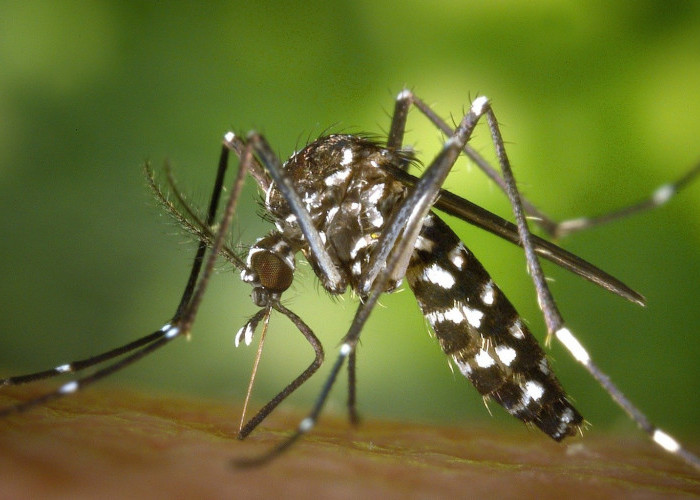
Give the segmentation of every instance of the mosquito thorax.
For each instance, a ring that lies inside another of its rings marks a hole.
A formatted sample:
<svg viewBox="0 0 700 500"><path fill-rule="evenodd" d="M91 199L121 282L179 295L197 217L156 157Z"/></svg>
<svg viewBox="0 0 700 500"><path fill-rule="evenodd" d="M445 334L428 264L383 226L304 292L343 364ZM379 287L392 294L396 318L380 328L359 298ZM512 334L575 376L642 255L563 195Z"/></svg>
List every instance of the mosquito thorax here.
<svg viewBox="0 0 700 500"><path fill-rule="evenodd" d="M349 286L358 293L361 279L369 265L370 257L389 219L406 195L407 189L405 185L388 174L385 166L402 167L412 160L410 153L385 147L365 137L353 135L329 135L315 140L289 158L282 167L299 195L340 275L340 282L322 284L331 293L342 293ZM266 194L266 207L275 220L276 227L293 245L298 246L312 266L317 276L323 280L315 257L306 244L296 216L279 190L273 184ZM384 291L391 292L401 284L399 279L390 281Z"/></svg>

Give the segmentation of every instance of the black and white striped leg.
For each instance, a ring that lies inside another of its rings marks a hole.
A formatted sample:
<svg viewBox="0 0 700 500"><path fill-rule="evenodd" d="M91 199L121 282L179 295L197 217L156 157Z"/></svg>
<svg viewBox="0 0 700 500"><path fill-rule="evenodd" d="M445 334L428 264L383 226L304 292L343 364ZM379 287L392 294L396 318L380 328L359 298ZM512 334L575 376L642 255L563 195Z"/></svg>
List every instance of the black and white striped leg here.
<svg viewBox="0 0 700 500"><path fill-rule="evenodd" d="M700 162L677 180L657 187L647 198L636 203L597 217L584 217L557 222L543 214L531 214L534 221L540 219L538 223L548 234L555 238L561 238L573 233L595 227L642 212L663 206L687 185L695 180L700 174Z"/></svg>
<svg viewBox="0 0 700 500"><path fill-rule="evenodd" d="M12 377L0 380L0 386L18 385L39 380L76 372L103 363L108 360L123 356L120 360L104 367L87 376L76 378L63 384L55 390L23 402L0 409L0 417L22 412L56 399L76 392L130 365L168 343L179 335L179 329L167 323L161 329L134 342L94 357L83 360L61 365L53 369L22 376Z"/></svg>
<svg viewBox="0 0 700 500"><path fill-rule="evenodd" d="M484 107L506 187L506 192L512 206L522 244L525 251L528 270L533 280L537 294L539 306L543 313L548 332L548 340L552 337L556 337L579 363L589 372L610 395L615 402L620 406L655 443L665 450L680 457L695 468L700 469L700 458L686 450L671 436L651 423L593 362L588 352L565 324L550 291L534 249L521 200L505 149L496 118L489 104L487 102ZM694 174L682 181L682 185L688 182Z"/></svg>
<svg viewBox="0 0 700 500"><path fill-rule="evenodd" d="M521 195L521 203L528 217L551 237L556 238L562 238L570 234L595 227L664 205L687 185L700 175L700 162L675 181L664 184L655 189L647 199L641 201L600 216L576 218L562 221L558 221L543 212ZM393 146L402 140L409 108L413 105L432 123L439 129L448 136L452 134L453 128L449 125L409 89L405 89L397 95L388 144ZM462 151L504 192L508 192L507 182L502 176L482 155L467 144Z"/></svg>
<svg viewBox="0 0 700 500"><path fill-rule="evenodd" d="M92 357L60 365L52 369L19 376L0 379L0 387L18 385L79 372L89 368L101 365L113 359L120 359L86 376L76 378L63 384L55 390L21 403L0 409L0 417L15 413L22 412L47 402L75 392L129 366L135 362L165 345L183 333L178 323L180 317L189 304L201 267L207 244L200 242L184 292L172 320L157 331L124 345ZM224 141L207 217L207 225L213 224L222 190L223 182L228 163L229 145Z"/></svg>

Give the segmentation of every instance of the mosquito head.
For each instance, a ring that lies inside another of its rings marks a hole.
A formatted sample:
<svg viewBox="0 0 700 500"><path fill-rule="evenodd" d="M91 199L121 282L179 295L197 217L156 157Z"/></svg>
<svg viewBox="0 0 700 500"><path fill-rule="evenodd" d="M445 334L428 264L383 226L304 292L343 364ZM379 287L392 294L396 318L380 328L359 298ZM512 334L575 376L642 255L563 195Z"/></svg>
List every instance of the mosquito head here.
<svg viewBox="0 0 700 500"><path fill-rule="evenodd" d="M294 277L295 265L294 251L280 233L275 232L256 241L249 251L247 259L247 269L243 270L241 274L242 279L251 284L254 288L252 296L253 302L257 305L263 307L272 300L279 299L279 296L291 286Z"/></svg>

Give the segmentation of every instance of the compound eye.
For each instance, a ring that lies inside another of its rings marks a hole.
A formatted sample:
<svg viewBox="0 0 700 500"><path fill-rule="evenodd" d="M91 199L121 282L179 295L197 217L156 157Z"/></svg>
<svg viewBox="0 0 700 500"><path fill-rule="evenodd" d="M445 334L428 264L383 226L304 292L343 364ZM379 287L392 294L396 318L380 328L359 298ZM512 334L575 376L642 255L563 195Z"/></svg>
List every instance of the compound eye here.
<svg viewBox="0 0 700 500"><path fill-rule="evenodd" d="M251 266L257 275L261 286L272 292L281 293L287 290L291 285L294 275L294 270L290 267L288 263L272 252L268 251L261 251L254 254L251 259Z"/></svg>

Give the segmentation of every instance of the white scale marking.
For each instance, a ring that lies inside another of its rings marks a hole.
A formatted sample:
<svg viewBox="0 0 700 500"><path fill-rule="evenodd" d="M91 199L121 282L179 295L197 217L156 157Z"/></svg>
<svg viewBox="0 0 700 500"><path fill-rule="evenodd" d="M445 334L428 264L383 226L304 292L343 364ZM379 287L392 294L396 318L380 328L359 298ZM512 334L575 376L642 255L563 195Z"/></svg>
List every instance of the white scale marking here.
<svg viewBox="0 0 700 500"><path fill-rule="evenodd" d="M562 231L566 232L580 229L590 223L590 219L587 217L578 217L580 218L572 219L567 221L563 221L560 225Z"/></svg>
<svg viewBox="0 0 700 500"><path fill-rule="evenodd" d="M656 429L653 434L653 440L660 446L666 450L670 452L675 453L679 451L681 447L679 443L672 437L668 434L660 430L661 429Z"/></svg>
<svg viewBox="0 0 700 500"><path fill-rule="evenodd" d="M370 244L370 241L368 240L369 236L363 236L362 238L358 239L351 251L349 256L353 259L355 259L359 251L366 247Z"/></svg>
<svg viewBox="0 0 700 500"><path fill-rule="evenodd" d="M452 262L455 266L455 267L461 271L464 269L464 256L463 258L461 254L456 253L453 255L449 255L450 262Z"/></svg>
<svg viewBox="0 0 700 500"><path fill-rule="evenodd" d="M380 201L384 193L385 187L385 183L381 183L373 186L369 189L367 196L367 200L370 204L375 205Z"/></svg>
<svg viewBox="0 0 700 500"><path fill-rule="evenodd" d="M257 240L256 241L253 247L249 250L246 261L248 267L252 269L252 260L255 255L260 253L264 253L268 252L265 248L256 247L257 243L263 239L264 238L261 238Z"/></svg>
<svg viewBox="0 0 700 500"><path fill-rule="evenodd" d="M165 326L167 326L167 330L166 331L165 327L161 330L165 333L164 337L169 339L172 338L176 336L180 333L180 328L176 326L174 327L169 324Z"/></svg>
<svg viewBox="0 0 700 500"><path fill-rule="evenodd" d="M435 242L429 239L419 235L416 241L415 248L427 252L431 252L435 246Z"/></svg>
<svg viewBox="0 0 700 500"><path fill-rule="evenodd" d="M511 347L501 345L495 346L495 351L501 362L507 366L510 366L512 362L517 358L517 352Z"/></svg>
<svg viewBox="0 0 700 500"><path fill-rule="evenodd" d="M345 166L351 163L353 159L353 153L351 148L347 148L343 149L343 158L340 163L341 165Z"/></svg>
<svg viewBox="0 0 700 500"><path fill-rule="evenodd" d="M463 307L463 311L467 320L469 324L475 328L480 328L482 318L484 317L484 313L478 310L464 306Z"/></svg>
<svg viewBox="0 0 700 500"><path fill-rule="evenodd" d="M253 330L249 322L245 324L236 334L234 340L234 344L237 348L240 344L242 336L246 345L250 345L252 341L253 334Z"/></svg>
<svg viewBox="0 0 700 500"><path fill-rule="evenodd" d="M463 253L464 248L461 243L453 248L448 254L448 258L457 269L463 270L465 263L465 259Z"/></svg>
<svg viewBox="0 0 700 500"><path fill-rule="evenodd" d="M302 200L304 203L308 211L310 211L317 206L318 206L318 195L315 193L306 193L303 198Z"/></svg>
<svg viewBox="0 0 700 500"><path fill-rule="evenodd" d="M309 431L313 428L314 424L314 422L312 418L308 417L306 418L305 418L300 422L298 430L302 433L305 433Z"/></svg>
<svg viewBox="0 0 700 500"><path fill-rule="evenodd" d="M453 359L460 371L465 377L469 377L472 371L472 369L470 365L460 360L455 357L453 357Z"/></svg>
<svg viewBox="0 0 700 500"><path fill-rule="evenodd" d="M568 328L563 327L555 332L555 335L571 353L575 359L584 365L588 365L590 361L590 356L580 342L576 339Z"/></svg>
<svg viewBox="0 0 700 500"><path fill-rule="evenodd" d="M514 337L518 339L522 339L525 337L524 333L522 329L522 324L519 318L509 327L509 333Z"/></svg>
<svg viewBox="0 0 700 500"><path fill-rule="evenodd" d="M330 223L337 213L339 209L339 207L331 207L327 213L326 218L326 223Z"/></svg>
<svg viewBox="0 0 700 500"><path fill-rule="evenodd" d="M670 184L664 184L655 190L652 196L653 201L657 205L661 205L665 203L674 195L675 191L674 186Z"/></svg>
<svg viewBox="0 0 700 500"><path fill-rule="evenodd" d="M428 313L426 317L431 324L447 321L457 324L461 324L466 319L471 326L478 329L481 325L481 321L485 313L461 304L449 309L433 311Z"/></svg>
<svg viewBox="0 0 700 500"><path fill-rule="evenodd" d="M376 213L374 216L370 221L373 226L378 228L382 226L384 222L383 217L380 212L376 209Z"/></svg>
<svg viewBox="0 0 700 500"><path fill-rule="evenodd" d="M479 96L472 102L471 111L478 116L482 115L484 111L484 107L488 105L488 98L484 96Z"/></svg>
<svg viewBox="0 0 700 500"><path fill-rule="evenodd" d="M407 89L404 89L398 94L396 99L399 100L403 100L407 99L411 97L411 91Z"/></svg>
<svg viewBox="0 0 700 500"><path fill-rule="evenodd" d="M339 170L330 175L326 177L324 181L327 186L337 186L343 183L347 179L351 172L351 169L342 169L344 170Z"/></svg>
<svg viewBox="0 0 700 500"><path fill-rule="evenodd" d="M256 276L254 273L250 272L246 269L243 269L240 274L240 278L243 282L250 283L254 282L256 280Z"/></svg>
<svg viewBox="0 0 700 500"><path fill-rule="evenodd" d="M457 306L449 309L434 311L427 314L426 317L429 321L433 325L440 322L449 321L453 323L458 324L462 323L466 318L461 308Z"/></svg>
<svg viewBox="0 0 700 500"><path fill-rule="evenodd" d="M493 305L495 300L494 283L490 279L484 286L480 297L484 304L489 305Z"/></svg>
<svg viewBox="0 0 700 500"><path fill-rule="evenodd" d="M557 428L558 432L561 434L565 432L569 424L569 423L573 421L574 413L570 408L566 408L562 413L560 419L560 424Z"/></svg>
<svg viewBox="0 0 700 500"><path fill-rule="evenodd" d="M488 368L495 365L495 361L486 351L482 349L477 354L474 358L477 364L481 368Z"/></svg>
<svg viewBox="0 0 700 500"><path fill-rule="evenodd" d="M55 369L55 371L59 373L63 373L70 372L72 369L71 364L62 364L64 365L57 366Z"/></svg>
<svg viewBox="0 0 700 500"><path fill-rule="evenodd" d="M444 319L452 322L456 324L460 323L466 319L463 311L459 307L455 307L444 311Z"/></svg>
<svg viewBox="0 0 700 500"><path fill-rule="evenodd" d="M270 207L271 199L272 192L275 185L271 184L267 190L265 192L265 205L268 209Z"/></svg>
<svg viewBox="0 0 700 500"><path fill-rule="evenodd" d="M569 423L573 420L574 414L571 408L566 408L562 414L561 417L561 421L565 423Z"/></svg>
<svg viewBox="0 0 700 500"><path fill-rule="evenodd" d="M280 239L281 240L276 241L271 249L272 253L276 254L280 256L285 253L288 248L287 244L284 240Z"/></svg>
<svg viewBox="0 0 700 500"><path fill-rule="evenodd" d="M423 272L424 279L445 289L449 289L453 287L456 281L453 275L436 264L433 264L427 268Z"/></svg>
<svg viewBox="0 0 700 500"><path fill-rule="evenodd" d="M523 405L527 406L530 401L538 401L543 396L544 392L544 388L539 382L533 381L527 381L525 384L523 398Z"/></svg>
<svg viewBox="0 0 700 500"><path fill-rule="evenodd" d="M58 392L62 394L68 394L77 391L79 384L77 381L72 381L65 384L59 388Z"/></svg>

